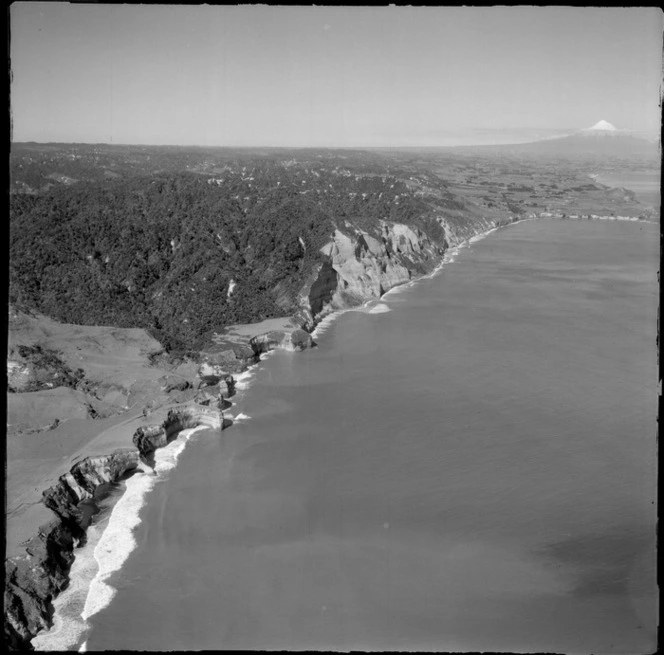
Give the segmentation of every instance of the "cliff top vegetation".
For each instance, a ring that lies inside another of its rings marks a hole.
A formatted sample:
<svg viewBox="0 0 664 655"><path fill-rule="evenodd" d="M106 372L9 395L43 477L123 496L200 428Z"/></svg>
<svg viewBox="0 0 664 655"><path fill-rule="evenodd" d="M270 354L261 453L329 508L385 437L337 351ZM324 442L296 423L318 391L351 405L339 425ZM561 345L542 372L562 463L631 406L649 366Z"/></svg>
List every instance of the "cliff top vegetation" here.
<svg viewBox="0 0 664 655"><path fill-rule="evenodd" d="M568 213L590 201L595 211L644 213L634 198L612 195L580 171L554 169L531 162L444 153L335 150L241 149L15 143L11 152L10 237L10 299L18 308L38 310L65 323L147 328L168 350L197 349L213 331L235 323L253 322L294 312L298 291L313 268L324 259L319 250L336 229L379 234L381 221L405 223L421 230L442 247L445 236L438 219L461 224L482 216L494 220L562 207Z"/></svg>

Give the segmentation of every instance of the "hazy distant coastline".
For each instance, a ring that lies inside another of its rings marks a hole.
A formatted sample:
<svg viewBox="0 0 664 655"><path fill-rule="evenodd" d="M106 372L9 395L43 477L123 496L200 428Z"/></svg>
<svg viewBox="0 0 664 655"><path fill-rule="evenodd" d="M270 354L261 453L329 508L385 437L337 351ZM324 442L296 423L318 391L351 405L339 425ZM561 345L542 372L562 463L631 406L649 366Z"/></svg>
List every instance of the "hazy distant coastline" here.
<svg viewBox="0 0 664 655"><path fill-rule="evenodd" d="M596 181L609 187L616 188L626 188L634 192L639 200L645 204L656 208L660 205L661 199L661 171L628 171L622 172L616 171L589 175Z"/></svg>

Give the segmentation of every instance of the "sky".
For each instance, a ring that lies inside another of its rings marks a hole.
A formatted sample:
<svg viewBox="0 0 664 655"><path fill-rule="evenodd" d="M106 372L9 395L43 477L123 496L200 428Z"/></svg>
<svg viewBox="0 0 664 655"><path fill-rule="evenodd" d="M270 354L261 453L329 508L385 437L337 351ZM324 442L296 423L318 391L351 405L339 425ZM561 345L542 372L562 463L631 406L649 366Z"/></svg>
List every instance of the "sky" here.
<svg viewBox="0 0 664 655"><path fill-rule="evenodd" d="M18 2L10 8L11 106L13 141L240 146L429 146L522 142L568 133L604 120L638 135L659 134L664 16L657 8L484 7L303 7L86 4Z"/></svg>

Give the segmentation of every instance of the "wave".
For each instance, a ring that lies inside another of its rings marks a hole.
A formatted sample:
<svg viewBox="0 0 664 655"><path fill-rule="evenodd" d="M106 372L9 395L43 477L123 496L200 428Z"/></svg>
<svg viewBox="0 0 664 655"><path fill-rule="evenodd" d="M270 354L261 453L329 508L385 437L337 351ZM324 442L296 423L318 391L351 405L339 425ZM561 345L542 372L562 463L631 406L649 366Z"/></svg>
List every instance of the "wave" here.
<svg viewBox="0 0 664 655"><path fill-rule="evenodd" d="M261 362L264 361L275 354L276 348L259 354L259 361L251 365L246 369L240 373L234 375L235 387L238 390L247 390L251 385Z"/></svg>
<svg viewBox="0 0 664 655"><path fill-rule="evenodd" d="M322 318L311 333L311 334L314 339L318 338L325 333L332 323L341 315L345 313L351 309L340 309L335 311L334 311Z"/></svg>
<svg viewBox="0 0 664 655"><path fill-rule="evenodd" d="M208 428L202 425L181 432L171 443L155 452L155 471L141 465L135 473L125 481L125 491L115 504L107 518L88 527L86 545L77 550L70 570L68 587L53 602L54 609L53 624L50 630L39 633L31 642L37 651L61 651L73 649L90 629L88 619L107 607L117 592L108 582L109 577L121 568L137 544L133 534L135 528L141 523L140 512L145 503L147 493L176 466L179 456L194 433ZM78 652L85 652L86 645L85 641Z"/></svg>
<svg viewBox="0 0 664 655"><path fill-rule="evenodd" d="M207 428L207 425L183 430L173 442L155 452L155 464L154 473L143 470L127 480L125 492L113 509L106 529L94 550L94 556L98 565L98 571L91 583L81 617L86 620L108 605L116 593L115 589L106 582L111 574L119 570L136 546L136 541L133 534L134 529L141 523L140 511L145 503L145 496L165 474L175 467L179 456L193 433Z"/></svg>
<svg viewBox="0 0 664 655"><path fill-rule="evenodd" d="M406 290L414 285L418 280L423 278L417 278L419 279L412 280L408 282L393 287L384 293L381 297L383 299L388 296L394 296L404 292Z"/></svg>
<svg viewBox="0 0 664 655"><path fill-rule="evenodd" d="M93 524L88 527L86 544L75 551L75 557L69 573L69 585L53 602L54 613L52 626L49 630L41 632L31 640L32 646L39 651L63 651L72 649L83 637L87 633L89 626L81 617L89 587L97 572L98 568L94 555L94 550L102 536L107 519L97 524Z"/></svg>
<svg viewBox="0 0 664 655"><path fill-rule="evenodd" d="M377 298L370 298L361 305L355 307L351 307L335 310L324 316L318 323L311 334L314 339L318 338L325 333L338 317L348 312L355 312L375 314L391 311L384 303L377 302ZM397 288L401 289L403 287L413 283L408 283L405 285L401 285L392 289L381 296L382 299L389 293Z"/></svg>
<svg viewBox="0 0 664 655"><path fill-rule="evenodd" d="M392 310L387 305L383 303L379 303L369 309L367 313L372 314L376 314L389 312Z"/></svg>
<svg viewBox="0 0 664 655"><path fill-rule="evenodd" d="M401 293L405 290L406 285L400 285L390 289L383 294L382 298L386 298L388 295L391 296L399 295Z"/></svg>
<svg viewBox="0 0 664 655"><path fill-rule="evenodd" d="M256 365L253 365L241 373L234 376L236 389L243 390L247 389L250 385L253 378L255 374L255 369Z"/></svg>
<svg viewBox="0 0 664 655"><path fill-rule="evenodd" d="M485 238L489 235L494 232L499 228L495 227L485 232L481 233L470 238L468 242L469 244L473 244Z"/></svg>

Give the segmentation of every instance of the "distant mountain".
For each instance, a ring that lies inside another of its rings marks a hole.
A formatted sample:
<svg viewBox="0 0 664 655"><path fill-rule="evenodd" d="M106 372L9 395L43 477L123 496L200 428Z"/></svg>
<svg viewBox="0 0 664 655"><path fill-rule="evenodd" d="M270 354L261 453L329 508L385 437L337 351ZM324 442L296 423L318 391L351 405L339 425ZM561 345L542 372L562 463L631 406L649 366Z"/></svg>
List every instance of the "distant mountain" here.
<svg viewBox="0 0 664 655"><path fill-rule="evenodd" d="M637 137L624 130L619 129L605 120L601 120L591 127L580 130L572 134L533 142L519 144L469 147L457 148L475 152L491 152L495 154L506 154L573 159L617 158L626 159L659 159L659 146L643 138Z"/></svg>
<svg viewBox="0 0 664 655"><path fill-rule="evenodd" d="M612 124L604 120L601 120L589 128L586 128L580 131L584 136L616 136L620 131Z"/></svg>

